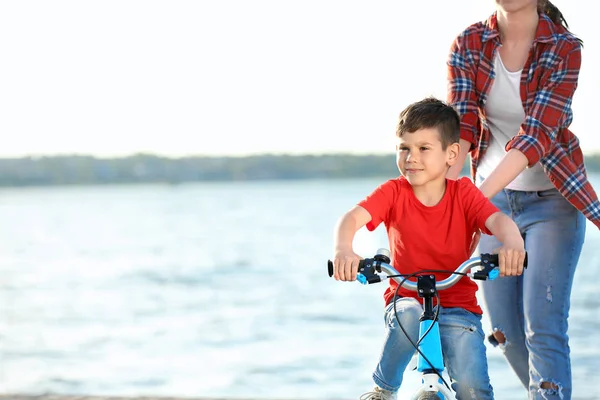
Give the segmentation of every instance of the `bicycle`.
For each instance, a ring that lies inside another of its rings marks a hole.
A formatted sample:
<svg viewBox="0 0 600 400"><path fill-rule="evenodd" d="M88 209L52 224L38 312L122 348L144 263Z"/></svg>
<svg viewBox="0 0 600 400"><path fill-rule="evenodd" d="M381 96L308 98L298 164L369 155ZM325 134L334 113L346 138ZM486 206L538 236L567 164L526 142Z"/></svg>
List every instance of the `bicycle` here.
<svg viewBox="0 0 600 400"><path fill-rule="evenodd" d="M439 296L438 291L450 288L465 276L479 280L496 279L499 275L499 262L497 254L482 254L478 257L472 257L457 267L455 271L423 270L407 275L402 275L390 265L390 252L382 247L373 258L360 260L357 279L362 284L371 284L381 282L389 278L396 280L398 287L392 301L394 305L394 312L401 328L418 353L417 370L422 373L422 380L421 385L412 396L410 400L450 400L455 398L450 387L442 375L445 368L443 359L438 321L439 307L434 312L433 297L439 302ZM420 319L419 338L416 344L412 341L400 323L395 307L395 301L400 287L415 291L423 298L423 311ZM433 272L440 272L452 274L447 278L436 282ZM333 261L328 260L328 276L333 277ZM416 283L407 279L417 276ZM470 272L474 267L481 267L478 271ZM528 261L526 256L524 265L525 269Z"/></svg>

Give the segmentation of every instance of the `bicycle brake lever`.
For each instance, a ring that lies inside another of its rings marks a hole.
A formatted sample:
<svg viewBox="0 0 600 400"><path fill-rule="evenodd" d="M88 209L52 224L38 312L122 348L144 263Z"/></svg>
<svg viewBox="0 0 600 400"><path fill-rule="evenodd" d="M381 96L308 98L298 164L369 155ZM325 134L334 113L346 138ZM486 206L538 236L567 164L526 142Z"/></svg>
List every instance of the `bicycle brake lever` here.
<svg viewBox="0 0 600 400"><path fill-rule="evenodd" d="M496 279L499 275L499 259L498 254L489 254L481 254L480 256L483 267L481 270L477 271L472 275L473 279L484 280L492 280ZM528 259L528 255L526 252L523 267L527 268Z"/></svg>
<svg viewBox="0 0 600 400"><path fill-rule="evenodd" d="M383 277L376 272L375 261L374 259L368 259L368 258L360 261L359 265L357 278L361 284L369 284L381 282L381 281L386 279L388 277ZM358 277L361 276L361 278Z"/></svg>
<svg viewBox="0 0 600 400"><path fill-rule="evenodd" d="M479 270L472 274L473 279L482 280L492 280L498 277L499 273L498 266L499 268L499 260L497 254L480 254L481 264L483 268Z"/></svg>
<svg viewBox="0 0 600 400"><path fill-rule="evenodd" d="M358 273L357 276L357 281L362 284L365 285L369 283L366 277L362 273Z"/></svg>

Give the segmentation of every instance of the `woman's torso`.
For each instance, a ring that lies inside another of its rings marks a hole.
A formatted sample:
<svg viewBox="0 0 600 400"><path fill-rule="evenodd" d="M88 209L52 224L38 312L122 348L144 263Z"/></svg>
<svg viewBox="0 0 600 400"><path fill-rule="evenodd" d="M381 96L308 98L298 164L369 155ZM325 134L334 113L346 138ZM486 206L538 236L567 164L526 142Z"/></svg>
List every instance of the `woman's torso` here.
<svg viewBox="0 0 600 400"><path fill-rule="evenodd" d="M504 65L499 51L497 51L494 60L494 69L495 77L489 92L485 108L485 112L491 135L487 150L480 161L477 172L478 178L484 179L493 171L503 158L506 153L505 146L513 137L517 135L525 118L525 114L520 95L520 84L522 69L515 71L509 71ZM550 189L554 186L546 174L540 162L526 169L505 188L523 191L537 191Z"/></svg>

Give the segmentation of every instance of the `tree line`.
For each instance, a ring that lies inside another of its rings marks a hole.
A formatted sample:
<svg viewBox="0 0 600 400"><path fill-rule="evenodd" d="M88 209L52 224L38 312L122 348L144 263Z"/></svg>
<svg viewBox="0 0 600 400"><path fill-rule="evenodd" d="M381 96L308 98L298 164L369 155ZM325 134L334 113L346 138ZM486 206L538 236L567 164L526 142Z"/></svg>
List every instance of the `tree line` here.
<svg viewBox="0 0 600 400"><path fill-rule="evenodd" d="M379 154L367 155L339 154L309 155L276 155L270 154L239 157L220 157L198 156L172 158L149 154L137 154L132 156L117 158L99 158L91 156L70 155L14 158L10 159L0 159L0 186L34 186L57 185L99 184L154 183L168 183L173 184L202 181L232 181L289 179L391 177L398 175L394 154L386 155ZM586 156L586 166L589 172L600 172L600 155ZM466 163L462 172L468 175L468 167Z"/></svg>

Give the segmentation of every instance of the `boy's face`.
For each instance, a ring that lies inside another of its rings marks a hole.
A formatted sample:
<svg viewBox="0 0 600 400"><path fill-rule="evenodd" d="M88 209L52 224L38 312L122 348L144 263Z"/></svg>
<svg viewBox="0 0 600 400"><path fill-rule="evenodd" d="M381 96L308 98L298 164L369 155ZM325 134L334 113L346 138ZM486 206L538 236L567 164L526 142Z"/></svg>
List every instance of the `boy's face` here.
<svg viewBox="0 0 600 400"><path fill-rule="evenodd" d="M454 164L458 155L459 145L455 144L450 145L444 150L440 139L440 135L437 128L424 128L411 133L404 133L401 138L397 138L397 165L401 173L408 181L413 186L421 186L437 180L441 181L444 180L449 166Z"/></svg>

